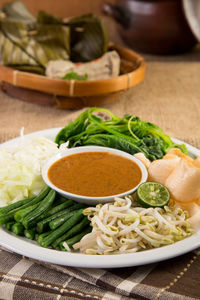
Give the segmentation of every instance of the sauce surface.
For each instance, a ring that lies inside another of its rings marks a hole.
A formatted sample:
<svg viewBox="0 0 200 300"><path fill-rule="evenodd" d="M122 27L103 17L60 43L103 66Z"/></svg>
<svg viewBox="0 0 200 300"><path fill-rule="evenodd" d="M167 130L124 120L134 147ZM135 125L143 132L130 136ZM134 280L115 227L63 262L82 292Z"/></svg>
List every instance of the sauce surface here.
<svg viewBox="0 0 200 300"><path fill-rule="evenodd" d="M68 192L79 195L93 197L100 197L116 195L127 191L137 186L141 179L142 175L141 171L138 165L131 160L124 157L106 152L84 152L70 155L62 158L55 162L48 170L48 179L57 187Z"/></svg>

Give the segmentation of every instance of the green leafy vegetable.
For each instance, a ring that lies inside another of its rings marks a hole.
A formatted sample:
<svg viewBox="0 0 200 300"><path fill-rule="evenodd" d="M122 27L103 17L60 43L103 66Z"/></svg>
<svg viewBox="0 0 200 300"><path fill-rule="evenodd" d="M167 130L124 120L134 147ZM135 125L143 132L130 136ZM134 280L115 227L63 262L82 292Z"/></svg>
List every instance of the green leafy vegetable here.
<svg viewBox="0 0 200 300"><path fill-rule="evenodd" d="M133 154L141 152L149 159L152 161L161 158L172 148L176 147L181 149L184 153L189 154L185 145L179 145L173 142L170 137L163 132L163 130L154 124L148 122L142 121L139 117L127 115L121 118L111 113L110 111L103 108L90 108L79 115L75 121L71 122L58 133L56 137L55 142L59 145L67 141L69 142L69 148L74 147L88 145L95 145L119 149L128 153Z"/></svg>
<svg viewBox="0 0 200 300"><path fill-rule="evenodd" d="M62 77L62 79L67 80L79 80L83 81L88 79L88 74L85 73L84 75L80 75L75 72L71 72L66 74Z"/></svg>
<svg viewBox="0 0 200 300"><path fill-rule="evenodd" d="M88 111L85 111L77 117L77 118L74 122L70 122L67 126L60 130L60 131L57 135L55 140L58 145L59 143L59 145L63 143L69 139L69 137L76 135L81 132L84 131L85 127L85 122L88 116Z"/></svg>

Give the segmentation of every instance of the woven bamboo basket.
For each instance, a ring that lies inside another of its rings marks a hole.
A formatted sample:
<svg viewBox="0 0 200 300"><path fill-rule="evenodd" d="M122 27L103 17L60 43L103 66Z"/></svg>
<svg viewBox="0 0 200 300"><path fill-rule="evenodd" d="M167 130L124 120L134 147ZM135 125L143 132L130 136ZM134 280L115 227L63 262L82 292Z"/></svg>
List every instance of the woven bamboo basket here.
<svg viewBox="0 0 200 300"><path fill-rule="evenodd" d="M88 81L84 81L51 79L47 77L26 72L19 71L5 66L0 66L0 78L2 91L16 98L26 101L42 105L46 105L64 109L77 109L83 107L98 106L102 106L107 103L117 100L122 92L140 83L144 79L145 73L145 60L138 54L131 50L111 43L108 50L116 50L120 56L121 60L121 74L117 77L108 79Z"/></svg>

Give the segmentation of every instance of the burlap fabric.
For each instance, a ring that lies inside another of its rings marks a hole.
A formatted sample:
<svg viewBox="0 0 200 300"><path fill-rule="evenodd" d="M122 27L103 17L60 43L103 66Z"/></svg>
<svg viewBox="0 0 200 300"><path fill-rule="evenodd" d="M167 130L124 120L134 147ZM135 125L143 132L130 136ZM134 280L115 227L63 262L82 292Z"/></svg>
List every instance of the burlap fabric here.
<svg viewBox="0 0 200 300"><path fill-rule="evenodd" d="M200 142L199 127L200 105L200 55L198 53L196 62L191 59L181 61L177 56L178 61L172 61L172 58L166 58L166 61L147 61L147 70L145 80L139 85L123 93L121 97L115 102L104 106L122 117L124 113L128 113L139 116L143 119L155 123L166 131L170 135L191 143L197 146ZM82 110L74 111L55 109L21 101L10 97L1 92L0 97L0 143L12 138L18 136L21 127L25 127L25 133L55 127L63 126L76 117ZM191 58L187 54L185 58Z"/></svg>
<svg viewBox="0 0 200 300"><path fill-rule="evenodd" d="M170 260L145 266L106 270L100 269L95 270L64 267L39 262L28 259L2 249L0 253L0 299L34 300L35 299L47 300L70 299L163 299L200 299L200 287L199 283L200 273L200 258L198 250ZM147 64L147 72L144 82L123 94L117 102L104 106L120 116L126 113L138 116L145 120L155 123L165 130L170 136L178 138L200 148L200 133L199 129L200 109L200 55L197 51L191 54L175 57L162 58L146 56ZM75 111L58 110L23 102L0 93L0 143L19 135L20 128L24 127L26 133L44 129L63 126L76 117L83 110Z"/></svg>

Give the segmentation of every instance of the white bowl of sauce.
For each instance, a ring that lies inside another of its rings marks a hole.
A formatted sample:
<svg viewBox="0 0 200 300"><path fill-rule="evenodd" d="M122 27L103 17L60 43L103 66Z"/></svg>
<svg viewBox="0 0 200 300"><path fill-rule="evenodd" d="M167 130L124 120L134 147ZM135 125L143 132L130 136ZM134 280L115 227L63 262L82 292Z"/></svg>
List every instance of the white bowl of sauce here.
<svg viewBox="0 0 200 300"><path fill-rule="evenodd" d="M46 184L66 198L81 202L88 204L95 204L113 201L115 197L122 197L134 193L139 185L147 180L148 174L144 165L136 158L132 155L116 149L97 146L83 146L64 150L50 158L46 163L42 170L42 175Z"/></svg>

